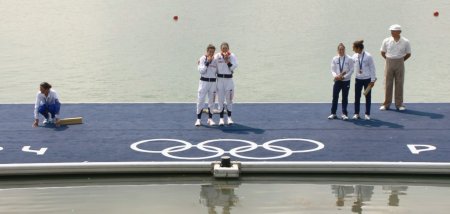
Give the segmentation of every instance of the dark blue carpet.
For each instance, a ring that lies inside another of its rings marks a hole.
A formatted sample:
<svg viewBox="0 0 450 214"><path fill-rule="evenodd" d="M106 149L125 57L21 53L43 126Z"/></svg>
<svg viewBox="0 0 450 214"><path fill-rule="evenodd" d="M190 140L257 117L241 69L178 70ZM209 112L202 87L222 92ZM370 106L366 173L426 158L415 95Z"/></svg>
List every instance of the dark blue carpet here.
<svg viewBox="0 0 450 214"><path fill-rule="evenodd" d="M222 148L226 153L234 149L240 158L231 155L233 160L248 161L332 161L435 162L450 162L450 104L446 103L427 104L407 104L408 110L401 112L393 110L382 112L378 110L378 105L373 104L372 121L357 120L359 121L326 120L329 114L330 104L236 104L233 118L236 124L232 126L218 127L203 126L198 128L193 125L195 121L195 104L62 104L62 117L71 117L82 116L85 124L67 126L56 128L52 126L32 128L33 116L33 105L21 104L0 104L0 115L3 115L0 125L0 164L21 163L100 162L157 161L212 161L220 158L199 158L215 156ZM291 151L314 149L317 145L303 141L285 141L273 143L269 150L260 146L253 149L245 146L250 144L243 142L221 140L205 144L204 151L200 150L195 146L185 151L178 142L158 141L140 144L138 148L155 151L167 150L167 154L185 159L169 158L160 153L150 153L138 152L130 149L130 145L141 140L160 138L182 140L196 145L204 141L216 139L239 139L253 142L259 145L275 139L296 138L309 139L321 142L326 147L315 152L287 154ZM436 150L414 154L408 149L407 144L423 144L436 146ZM43 155L21 151L25 145L33 149L48 148ZM282 157L277 159L252 159L258 157L266 158L273 157ZM218 124L218 114L213 118ZM206 125L206 113L203 118ZM349 105L350 114L353 106Z"/></svg>

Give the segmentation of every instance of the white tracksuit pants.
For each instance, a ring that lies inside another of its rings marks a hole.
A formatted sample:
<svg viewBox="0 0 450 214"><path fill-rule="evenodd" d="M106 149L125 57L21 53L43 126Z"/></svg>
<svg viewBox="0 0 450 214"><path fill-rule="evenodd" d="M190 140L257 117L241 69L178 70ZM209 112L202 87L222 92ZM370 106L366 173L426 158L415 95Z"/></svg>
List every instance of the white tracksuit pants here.
<svg viewBox="0 0 450 214"><path fill-rule="evenodd" d="M232 78L218 78L217 84L218 102L218 108L221 112L224 108L224 102L226 99L226 105L227 111L228 111L232 112L232 108L234 92L234 82Z"/></svg>
<svg viewBox="0 0 450 214"><path fill-rule="evenodd" d="M208 106L211 110L212 111L214 105L215 95L216 97L217 83L215 82L209 82L200 80L199 82L198 95L197 108L197 112L195 113L199 114L201 113L204 107L206 96L208 96Z"/></svg>

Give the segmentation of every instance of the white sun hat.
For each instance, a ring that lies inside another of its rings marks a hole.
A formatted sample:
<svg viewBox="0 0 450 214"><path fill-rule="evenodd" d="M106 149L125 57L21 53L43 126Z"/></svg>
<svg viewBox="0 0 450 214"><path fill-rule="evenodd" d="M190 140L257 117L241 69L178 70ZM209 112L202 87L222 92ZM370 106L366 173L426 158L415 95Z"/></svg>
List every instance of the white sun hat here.
<svg viewBox="0 0 450 214"><path fill-rule="evenodd" d="M393 24L395 25L391 25L389 29L391 31L401 31L401 26L397 24Z"/></svg>

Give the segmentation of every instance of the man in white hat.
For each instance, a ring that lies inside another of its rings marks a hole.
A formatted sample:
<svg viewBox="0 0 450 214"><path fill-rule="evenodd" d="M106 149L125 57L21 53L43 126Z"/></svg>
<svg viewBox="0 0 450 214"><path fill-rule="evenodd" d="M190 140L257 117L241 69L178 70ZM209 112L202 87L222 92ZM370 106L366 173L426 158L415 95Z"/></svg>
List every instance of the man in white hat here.
<svg viewBox="0 0 450 214"><path fill-rule="evenodd" d="M401 36L401 26L397 24L393 24L389 29L391 32L391 36L383 40L381 48L381 53L382 57L386 59L385 68L385 98L384 102L380 108L380 110L388 110L392 101L392 95L395 82L395 105L398 110L402 111L406 110L403 101L403 94L404 76L405 72L404 63L411 55L411 50L409 40Z"/></svg>

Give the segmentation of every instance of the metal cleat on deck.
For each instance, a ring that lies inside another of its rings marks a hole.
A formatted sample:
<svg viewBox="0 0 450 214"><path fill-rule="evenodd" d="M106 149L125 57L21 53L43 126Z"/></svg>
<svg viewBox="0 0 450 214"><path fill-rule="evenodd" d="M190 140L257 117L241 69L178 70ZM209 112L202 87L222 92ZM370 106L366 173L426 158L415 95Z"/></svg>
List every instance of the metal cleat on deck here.
<svg viewBox="0 0 450 214"><path fill-rule="evenodd" d="M232 162L229 156L222 156L220 162L217 161L212 163L212 168L214 177L219 178L237 178L239 177L241 165L240 162L234 161Z"/></svg>

